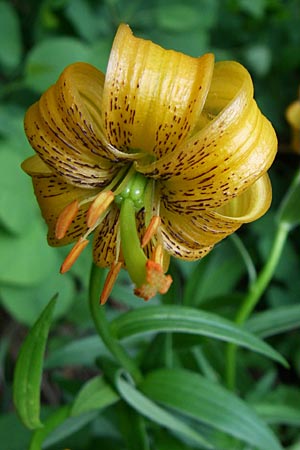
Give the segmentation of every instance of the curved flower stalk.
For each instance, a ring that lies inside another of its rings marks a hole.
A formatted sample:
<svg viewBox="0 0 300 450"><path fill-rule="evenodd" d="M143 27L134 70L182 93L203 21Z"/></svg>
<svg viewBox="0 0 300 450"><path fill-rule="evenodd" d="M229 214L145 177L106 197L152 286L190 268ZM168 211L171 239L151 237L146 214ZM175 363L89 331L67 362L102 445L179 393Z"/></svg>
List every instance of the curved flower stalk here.
<svg viewBox="0 0 300 450"><path fill-rule="evenodd" d="M299 88L299 95L298 99L291 103L286 110L286 118L291 128L291 149L295 152L299 154L300 154L300 86Z"/></svg>
<svg viewBox="0 0 300 450"><path fill-rule="evenodd" d="M145 299L167 291L172 281L167 272L170 255L184 260L195 260L207 254L215 244L236 230L244 223L253 221L265 213L271 203L271 186L266 172L274 158L277 147L275 132L254 101L252 81L246 69L236 62L214 63L214 57L210 53L196 59L174 51L167 51L149 41L134 37L128 25L121 25L115 37L105 77L99 70L85 63L76 63L67 67L59 78L28 111L25 118L26 135L37 154L23 162L23 169L32 176L35 192L43 215L49 227L48 238L49 244L55 246L77 242L61 267L62 273L68 270L88 243L93 232L93 258L98 266L110 268L100 302L105 303L120 268L125 266L136 288L134 293Z"/></svg>

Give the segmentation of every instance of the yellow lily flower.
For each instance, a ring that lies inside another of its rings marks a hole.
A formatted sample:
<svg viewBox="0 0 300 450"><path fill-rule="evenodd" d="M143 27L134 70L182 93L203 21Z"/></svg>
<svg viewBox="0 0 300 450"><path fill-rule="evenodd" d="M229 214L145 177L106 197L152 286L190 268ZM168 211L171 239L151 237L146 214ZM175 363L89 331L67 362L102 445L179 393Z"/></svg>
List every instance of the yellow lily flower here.
<svg viewBox="0 0 300 450"><path fill-rule="evenodd" d="M300 87L299 89L299 98L290 104L286 110L286 117L287 121L291 127L291 149L295 152L299 154L300 154Z"/></svg>
<svg viewBox="0 0 300 450"><path fill-rule="evenodd" d="M25 118L25 128L28 139L37 154L23 162L23 168L32 178L35 191L42 213L49 227L48 238L49 244L55 246L77 242L61 267L62 273L68 270L88 243L88 236L94 231L93 255L96 265L110 268L100 303L106 302L120 267L125 267L136 287L135 294L145 299L167 291L172 281L167 272L170 256L187 260L196 260L207 254L216 243L235 231L244 223L253 221L265 213L271 203L271 186L266 172L274 159L277 147L276 135L269 121L262 115L253 98L253 85L247 70L236 62L214 63L214 57L210 53L196 59L171 50L165 50L150 41L134 37L129 27L123 24L119 28L114 41L105 75L90 65L78 62L67 67L59 78L28 111Z"/></svg>

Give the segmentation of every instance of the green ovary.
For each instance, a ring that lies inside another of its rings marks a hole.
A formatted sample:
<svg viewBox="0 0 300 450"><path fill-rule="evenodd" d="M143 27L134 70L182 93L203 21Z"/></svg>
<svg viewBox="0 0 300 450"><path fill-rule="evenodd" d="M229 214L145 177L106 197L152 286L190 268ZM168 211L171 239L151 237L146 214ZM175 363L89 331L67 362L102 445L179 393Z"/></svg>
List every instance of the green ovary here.
<svg viewBox="0 0 300 450"><path fill-rule="evenodd" d="M126 268L133 282L139 287L146 283L146 266L147 258L141 247L141 245L137 230L136 217L136 213L142 209L145 205L144 200L146 188L148 181L144 176L136 172L130 179L122 192L115 197L115 201L120 208L120 230L121 246Z"/></svg>
<svg viewBox="0 0 300 450"><path fill-rule="evenodd" d="M148 181L142 174L135 172L129 179L127 184L123 190L115 197L115 201L120 207L125 199L130 199L133 203L137 213L144 205L144 195Z"/></svg>

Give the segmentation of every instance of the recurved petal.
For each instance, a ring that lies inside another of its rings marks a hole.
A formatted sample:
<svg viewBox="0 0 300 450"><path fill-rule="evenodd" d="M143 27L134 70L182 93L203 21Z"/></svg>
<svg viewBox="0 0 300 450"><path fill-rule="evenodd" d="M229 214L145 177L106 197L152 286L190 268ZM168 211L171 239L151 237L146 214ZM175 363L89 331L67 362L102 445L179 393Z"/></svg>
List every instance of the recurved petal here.
<svg viewBox="0 0 300 450"><path fill-rule="evenodd" d="M93 246L93 258L96 264L101 267L108 267L115 263L119 262L121 258L119 254L120 248L119 225L119 208L113 205L101 223L96 229L94 233Z"/></svg>
<svg viewBox="0 0 300 450"><path fill-rule="evenodd" d="M71 130L79 133L83 140L85 136L84 146L88 147L92 159L96 159L94 155L103 156L111 161L133 160L135 158L134 154L129 155L111 146L105 138L103 107L102 109L104 82L105 78L102 72L90 65L85 63L76 63L67 67L64 71L56 84L58 100L64 111L69 117L70 123L73 129Z"/></svg>
<svg viewBox="0 0 300 450"><path fill-rule="evenodd" d="M241 223L229 220L225 220L213 211L204 211L200 214L190 216L171 213L162 208L162 224L161 228L167 232L171 237L179 243L183 243L191 250L202 249L202 247L211 247L216 243L235 231L240 227Z"/></svg>
<svg viewBox="0 0 300 450"><path fill-rule="evenodd" d="M72 151L70 141L63 140L63 129L59 134L52 131L47 122L45 122L41 116L39 102L31 106L27 112L25 120L25 129L29 140L32 146L40 157L51 169L55 173L61 177L67 182L76 186L97 187L108 184L112 177L116 169L112 167L103 168L95 161L84 157L80 152L80 143ZM79 154L74 154L76 150Z"/></svg>
<svg viewBox="0 0 300 450"><path fill-rule="evenodd" d="M175 249L177 244L184 242L185 246L193 250L198 247L211 248L215 244L234 232L244 223L253 221L259 218L266 212L270 205L272 196L270 180L266 173L242 194L228 202L226 205L216 210L205 210L198 213L188 214L175 214L161 207L162 227L165 234L172 238ZM188 258L184 252L184 259L197 259L197 256L192 253ZM180 258L180 252L178 247L178 253L174 255Z"/></svg>
<svg viewBox="0 0 300 450"><path fill-rule="evenodd" d="M219 208L214 213L217 220L223 220L233 224L236 223L242 224L243 223L248 223L256 220L263 216L270 207L272 199L272 186L268 174L266 173L262 176L244 192Z"/></svg>
<svg viewBox="0 0 300 450"><path fill-rule="evenodd" d="M214 62L213 54L207 54L200 58L193 58L177 52L164 49L150 41L134 37L129 27L121 24L116 35L110 57L106 75L103 97L103 111L105 111L105 128L108 141L114 146L130 151L130 149L140 149L159 158L163 155L170 153L192 132L204 104L210 84Z"/></svg>
<svg viewBox="0 0 300 450"><path fill-rule="evenodd" d="M41 174L39 175L53 174L53 172L48 165L44 163L42 159L37 155L32 155L34 156L29 157L25 160L23 162L21 165L22 169L29 175L33 176L34 175Z"/></svg>
<svg viewBox="0 0 300 450"><path fill-rule="evenodd" d="M85 189L69 185L54 173L50 172L48 168L38 156L35 156L26 160L22 166L25 171L31 175L36 196L43 216L48 226L48 241L51 246L56 246L65 245L75 241L86 232L87 228L86 223L86 212L91 202L85 204L80 207L77 215L72 222L66 233L65 237L59 240L55 236L56 223L60 214L65 207L76 199L80 201L84 200L96 194L99 190L91 189Z"/></svg>
<svg viewBox="0 0 300 450"><path fill-rule="evenodd" d="M115 152L110 150L111 146L105 143L102 128L102 118L100 110L101 105L104 75L92 66L82 63L76 63L66 68L55 85L51 86L42 96L39 101L30 107L25 116L25 131L32 146L43 160L50 166L52 170L69 182L75 185L93 187L106 185L118 168L118 164L111 162L116 160Z"/></svg>
<svg viewBox="0 0 300 450"><path fill-rule="evenodd" d="M190 213L220 206L245 190L269 168L275 156L277 148L277 141L275 133L270 123L261 113L252 97L253 93L252 84L249 74L239 63L227 62L216 64L212 84L202 116L199 120L198 128L202 120L204 127L177 149L172 158L167 157L150 165L143 167L137 163L137 169L146 174L162 180L162 197L167 208L175 212Z"/></svg>
<svg viewBox="0 0 300 450"><path fill-rule="evenodd" d="M196 241L193 241L179 226L175 225L165 218L162 222L160 229L163 240L163 247L170 255L180 259L188 260L193 261L202 258L212 250L213 246L205 246Z"/></svg>

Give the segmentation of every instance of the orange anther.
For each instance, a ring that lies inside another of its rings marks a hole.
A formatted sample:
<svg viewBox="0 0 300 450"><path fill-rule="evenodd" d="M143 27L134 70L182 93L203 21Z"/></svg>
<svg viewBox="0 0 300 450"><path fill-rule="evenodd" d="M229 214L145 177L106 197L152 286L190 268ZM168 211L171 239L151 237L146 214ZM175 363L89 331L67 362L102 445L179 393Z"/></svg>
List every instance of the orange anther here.
<svg viewBox="0 0 300 450"><path fill-rule="evenodd" d="M112 191L103 191L105 192L100 192L90 206L87 213L87 227L92 228L100 217L114 200L114 195Z"/></svg>
<svg viewBox="0 0 300 450"><path fill-rule="evenodd" d="M104 305L108 299L118 275L122 266L122 265L121 261L112 265L109 272L108 272L104 285L100 298L100 305Z"/></svg>
<svg viewBox="0 0 300 450"><path fill-rule="evenodd" d="M143 248L149 243L151 239L156 233L161 222L160 216L152 216L151 220L147 228L142 240L142 248Z"/></svg>
<svg viewBox="0 0 300 450"><path fill-rule="evenodd" d="M83 250L88 244L90 242L86 239L82 238L80 238L78 242L74 245L70 252L65 259L61 267L60 272L62 274L66 272L70 269L77 259Z"/></svg>
<svg viewBox="0 0 300 450"><path fill-rule="evenodd" d="M56 224L55 233L55 237L60 240L61 239L65 237L66 233L70 226L72 222L75 218L78 212L79 206L78 200L74 200L74 201L67 205L62 211L59 215Z"/></svg>

